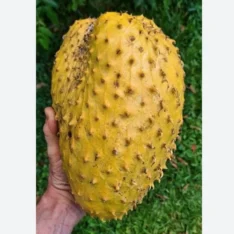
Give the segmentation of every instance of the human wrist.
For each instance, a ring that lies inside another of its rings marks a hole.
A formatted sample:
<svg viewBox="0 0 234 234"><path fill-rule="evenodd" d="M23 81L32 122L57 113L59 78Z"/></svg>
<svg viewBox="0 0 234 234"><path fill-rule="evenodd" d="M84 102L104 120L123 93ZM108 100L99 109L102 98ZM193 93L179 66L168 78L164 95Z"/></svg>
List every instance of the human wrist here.
<svg viewBox="0 0 234 234"><path fill-rule="evenodd" d="M37 226L38 234L45 234L54 233L50 230L56 230L56 233L60 233L67 234L71 233L73 228L79 221L84 215L84 213L75 203L70 200L66 198L66 192L62 193L56 194L56 190L51 189L53 188L48 188L44 194L41 198L37 206Z"/></svg>
<svg viewBox="0 0 234 234"><path fill-rule="evenodd" d="M53 201L55 201L60 204L69 205L67 206L75 205L73 196L72 196L71 192L66 190L60 189L57 188L50 183L49 183L47 188L43 196L44 197Z"/></svg>
<svg viewBox="0 0 234 234"><path fill-rule="evenodd" d="M71 193L70 192L57 189L50 185L49 185L43 196L46 203L54 204L58 209L66 209L74 218L81 219L84 215L85 214L83 210L81 209L79 205L75 204L74 199Z"/></svg>

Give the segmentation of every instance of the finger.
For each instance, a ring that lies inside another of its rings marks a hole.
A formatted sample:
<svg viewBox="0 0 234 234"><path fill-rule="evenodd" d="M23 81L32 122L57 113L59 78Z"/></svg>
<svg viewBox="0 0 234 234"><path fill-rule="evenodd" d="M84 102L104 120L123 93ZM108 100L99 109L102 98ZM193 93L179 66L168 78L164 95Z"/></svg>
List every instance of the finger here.
<svg viewBox="0 0 234 234"><path fill-rule="evenodd" d="M49 132L45 132L47 133L51 135L51 134L56 135L58 130L57 122L55 118L55 113L52 107L46 107L45 109L46 121L48 122L48 126L50 131Z"/></svg>
<svg viewBox="0 0 234 234"><path fill-rule="evenodd" d="M52 164L60 159L59 142L57 135L58 128L57 123L57 122L55 119L55 115L54 110L50 107L46 107L45 110L46 120L43 129L45 137L47 144L47 150L48 156Z"/></svg>

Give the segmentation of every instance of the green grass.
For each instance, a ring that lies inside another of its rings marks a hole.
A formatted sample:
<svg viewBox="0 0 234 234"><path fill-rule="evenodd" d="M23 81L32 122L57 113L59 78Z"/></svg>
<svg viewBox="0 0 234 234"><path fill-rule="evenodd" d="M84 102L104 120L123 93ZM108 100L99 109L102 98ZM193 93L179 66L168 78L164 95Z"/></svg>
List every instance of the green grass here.
<svg viewBox="0 0 234 234"><path fill-rule="evenodd" d="M177 141L177 149L175 153L176 158L174 162L167 164L168 168L165 172L161 183L155 183L155 189L150 191L144 199L142 204L138 205L136 209L128 214L122 221L114 221L103 223L96 219L91 218L87 216L76 226L73 232L79 234L115 234L145 234L168 234L197 234L201 233L201 197L202 193L201 186L201 158L202 142L201 127L202 123L201 92L201 1L182 0L174 1L167 0L161 1L145 1L141 0L124 3L124 1L86 1L71 1L79 7L73 6L74 11L67 1L58 1L57 6L54 11L57 16L56 22L50 21L46 14L39 12L39 20L43 22L52 34L50 36L50 45L48 49L44 49L38 43L37 52L37 83L40 84L37 90L37 195L42 195L46 188L48 173L48 161L46 155L46 146L42 130L44 122L44 116L43 109L47 106L51 106L50 85L51 70L55 52L57 51L62 40L62 36L68 29L70 24L77 18L81 18L89 16L98 16L100 12L111 11L127 11L133 14L144 14L146 17L153 18L158 26L162 28L164 32L176 41L185 64L186 80L186 90L184 114L184 122L181 133L181 139Z"/></svg>

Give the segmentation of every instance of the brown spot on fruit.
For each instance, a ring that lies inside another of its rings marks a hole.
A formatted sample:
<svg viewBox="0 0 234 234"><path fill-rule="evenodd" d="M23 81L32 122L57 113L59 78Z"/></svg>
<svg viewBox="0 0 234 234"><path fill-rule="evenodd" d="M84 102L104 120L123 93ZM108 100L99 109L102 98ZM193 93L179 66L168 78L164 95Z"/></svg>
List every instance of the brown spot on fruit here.
<svg viewBox="0 0 234 234"><path fill-rule="evenodd" d="M161 128L159 128L157 132L157 136L160 137L162 136L162 132L163 133Z"/></svg>
<svg viewBox="0 0 234 234"><path fill-rule="evenodd" d="M129 118L130 116L130 115L126 110L124 113L120 115L122 118Z"/></svg>
<svg viewBox="0 0 234 234"><path fill-rule="evenodd" d="M125 92L127 95L133 95L134 93L133 89L130 87L128 87Z"/></svg>
<svg viewBox="0 0 234 234"><path fill-rule="evenodd" d="M150 143L148 143L146 144L147 148L152 149L156 148Z"/></svg>
<svg viewBox="0 0 234 234"><path fill-rule="evenodd" d="M134 59L132 57L131 59L129 59L128 63L130 64L128 65L133 65L134 61Z"/></svg>
<svg viewBox="0 0 234 234"><path fill-rule="evenodd" d="M167 123L172 123L171 117L168 115L167 119Z"/></svg>
<svg viewBox="0 0 234 234"><path fill-rule="evenodd" d="M142 126L138 128L140 132L143 132L144 131L144 127Z"/></svg>
<svg viewBox="0 0 234 234"><path fill-rule="evenodd" d="M118 94L114 94L114 99L118 99L119 97L119 95Z"/></svg>
<svg viewBox="0 0 234 234"><path fill-rule="evenodd" d="M145 76L144 72L140 72L139 75L139 76L142 80Z"/></svg>
<svg viewBox="0 0 234 234"><path fill-rule="evenodd" d="M97 153L94 154L95 158L95 161L99 159L100 157L101 156Z"/></svg>
<svg viewBox="0 0 234 234"><path fill-rule="evenodd" d="M125 146L129 146L131 142L131 139L125 139Z"/></svg>
<svg viewBox="0 0 234 234"><path fill-rule="evenodd" d="M136 155L136 159L140 161L142 161L142 155L138 153Z"/></svg>
<svg viewBox="0 0 234 234"><path fill-rule="evenodd" d="M174 96L176 94L176 90L173 86L171 89L171 92Z"/></svg>
<svg viewBox="0 0 234 234"><path fill-rule="evenodd" d="M112 128L113 127L117 127L117 124L115 120L114 119L111 123Z"/></svg>
<svg viewBox="0 0 234 234"><path fill-rule="evenodd" d="M121 76L121 74L120 73L116 73L116 77L118 80Z"/></svg>
<svg viewBox="0 0 234 234"><path fill-rule="evenodd" d="M160 76L164 78L166 77L166 73L161 69L160 70Z"/></svg>
<svg viewBox="0 0 234 234"><path fill-rule="evenodd" d="M116 156L118 153L118 152L115 148L112 150L112 154Z"/></svg>
<svg viewBox="0 0 234 234"><path fill-rule="evenodd" d="M71 138L72 136L72 132L70 130L68 133L68 137Z"/></svg>
<svg viewBox="0 0 234 234"><path fill-rule="evenodd" d="M116 52L117 55L120 55L121 54L121 50L119 49L117 49Z"/></svg>
<svg viewBox="0 0 234 234"><path fill-rule="evenodd" d="M153 119L152 118L148 118L148 121L150 125L153 124Z"/></svg>
<svg viewBox="0 0 234 234"><path fill-rule="evenodd" d="M93 89L93 90L92 92L95 97L97 94L97 92Z"/></svg>
<svg viewBox="0 0 234 234"><path fill-rule="evenodd" d="M147 173L147 170L144 166L141 170L141 173Z"/></svg>
<svg viewBox="0 0 234 234"><path fill-rule="evenodd" d="M145 102L143 101L142 100L140 104L143 108L145 106Z"/></svg>
<svg viewBox="0 0 234 234"><path fill-rule="evenodd" d="M139 51L142 53L144 51L143 47L139 47Z"/></svg>
<svg viewBox="0 0 234 234"><path fill-rule="evenodd" d="M134 36L130 36L129 38L131 42L132 40L132 43L135 39L135 37Z"/></svg>
<svg viewBox="0 0 234 234"><path fill-rule="evenodd" d="M149 91L153 94L158 94L157 89L153 86L149 88Z"/></svg>
<svg viewBox="0 0 234 234"><path fill-rule="evenodd" d="M91 137L94 135L92 133L91 130L88 130L87 133L88 136Z"/></svg>
<svg viewBox="0 0 234 234"><path fill-rule="evenodd" d="M148 61L148 62L151 66L154 62L152 58L149 58Z"/></svg>
<svg viewBox="0 0 234 234"><path fill-rule="evenodd" d="M122 29L122 24L118 24L117 27L118 29Z"/></svg>
<svg viewBox="0 0 234 234"><path fill-rule="evenodd" d="M102 105L103 109L107 110L106 109L108 108L106 104L104 104Z"/></svg>
<svg viewBox="0 0 234 234"><path fill-rule="evenodd" d="M119 82L116 80L117 81L113 81L115 82L113 83L116 88L120 87L119 86Z"/></svg>

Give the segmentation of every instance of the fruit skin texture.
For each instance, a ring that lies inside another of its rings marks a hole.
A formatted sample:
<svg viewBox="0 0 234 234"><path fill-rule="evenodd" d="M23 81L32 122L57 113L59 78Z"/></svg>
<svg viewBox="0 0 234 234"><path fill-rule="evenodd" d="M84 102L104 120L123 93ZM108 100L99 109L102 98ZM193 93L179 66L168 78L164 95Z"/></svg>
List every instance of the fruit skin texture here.
<svg viewBox="0 0 234 234"><path fill-rule="evenodd" d="M59 124L60 146L64 170L67 176L76 202L89 214L102 220L119 219L130 210L140 203L150 188L154 186L154 180L160 180L166 167L166 161L171 158L176 147L175 141L182 123L182 114L184 102L184 74L183 65L173 40L166 36L154 22L142 16L134 16L123 13L108 12L95 19L78 20L70 28L59 51L57 52L52 75L52 92L53 104Z"/></svg>

